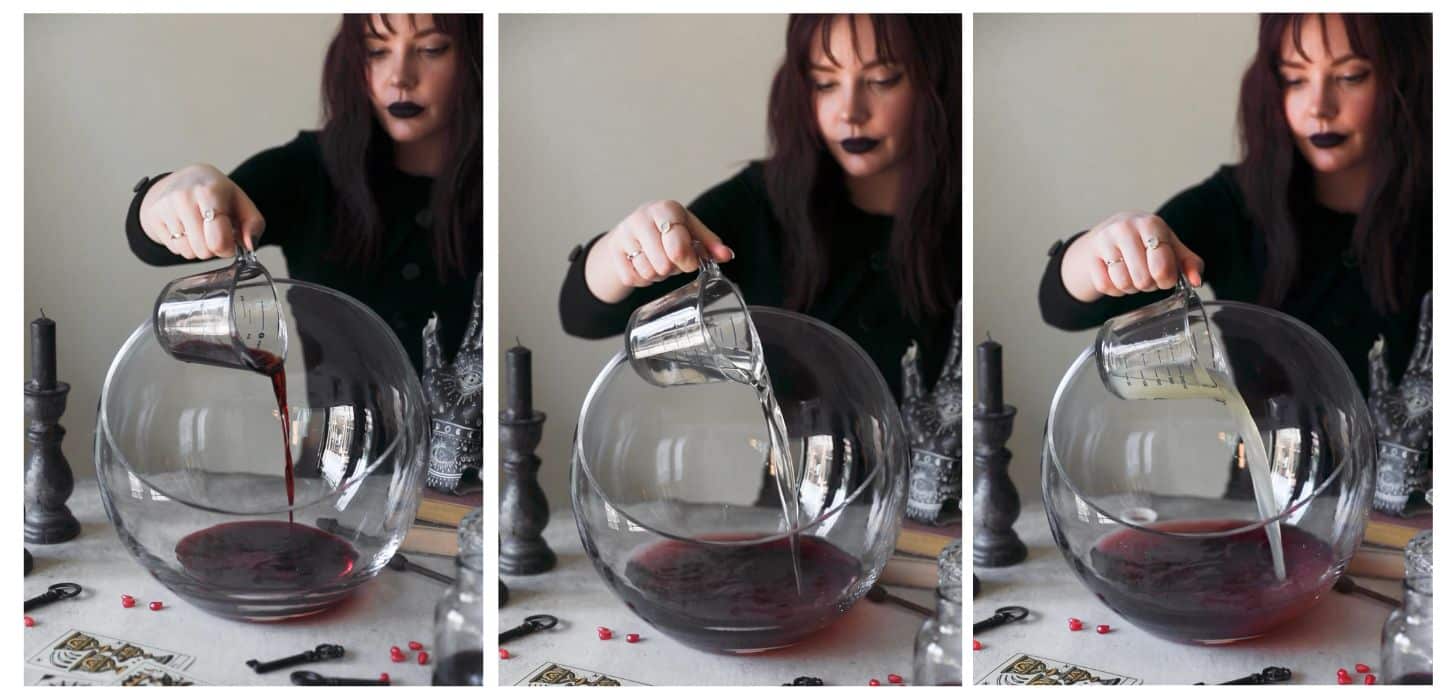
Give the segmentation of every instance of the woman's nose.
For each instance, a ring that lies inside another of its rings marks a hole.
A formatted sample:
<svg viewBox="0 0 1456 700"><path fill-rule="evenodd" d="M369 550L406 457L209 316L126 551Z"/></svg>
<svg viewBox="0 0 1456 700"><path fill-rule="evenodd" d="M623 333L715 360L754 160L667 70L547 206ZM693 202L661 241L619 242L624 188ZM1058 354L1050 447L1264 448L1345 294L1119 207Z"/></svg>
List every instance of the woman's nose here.
<svg viewBox="0 0 1456 700"><path fill-rule="evenodd" d="M1322 80L1316 82L1310 106L1311 115L1317 119L1329 119L1337 115L1339 110L1337 89L1328 81Z"/></svg>
<svg viewBox="0 0 1456 700"><path fill-rule="evenodd" d="M392 60L389 70L389 84L393 87L407 88L413 86L417 77L413 59L407 53Z"/></svg>
<svg viewBox="0 0 1456 700"><path fill-rule="evenodd" d="M861 124L868 119L869 113L863 87L856 83L850 83L843 97L840 112L840 117L843 122L850 124Z"/></svg>

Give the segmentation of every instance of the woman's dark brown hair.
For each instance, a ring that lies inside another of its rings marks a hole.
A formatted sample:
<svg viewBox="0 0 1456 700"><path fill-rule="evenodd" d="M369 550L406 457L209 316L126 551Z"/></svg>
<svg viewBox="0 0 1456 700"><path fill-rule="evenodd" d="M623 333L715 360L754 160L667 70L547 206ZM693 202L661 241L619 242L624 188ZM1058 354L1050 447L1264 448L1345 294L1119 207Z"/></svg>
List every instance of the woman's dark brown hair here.
<svg viewBox="0 0 1456 700"><path fill-rule="evenodd" d="M1379 96L1374 114L1375 141L1371 144L1369 192L1357 219L1351 246L1373 305L1386 314L1412 307L1429 286L1432 248L1432 30L1430 14L1346 14L1342 16L1352 52L1371 62ZM1291 32L1295 49L1308 59L1300 39L1304 21L1320 21L1321 37L1329 37L1326 15L1269 14L1261 16L1257 52L1241 83L1239 116L1244 155L1236 173L1254 222L1265 235L1269 265L1263 281L1260 303L1275 307L1286 298L1299 275L1300 231L1297 224L1314 205L1312 169L1296 148L1284 111L1284 86L1279 69L1284 38ZM1319 231L1305 231L1305 236L1318 237Z"/></svg>
<svg viewBox="0 0 1456 700"><path fill-rule="evenodd" d="M368 269L378 263L385 229L374 188L379 178L391 168L394 155L393 142L373 114L366 79L366 36L395 31L384 15L346 14L327 51L322 84L324 119L321 142L325 167L338 196L333 238L336 255L346 263ZM448 130L445 168L435 177L431 197L432 256L441 282L451 275L466 276L471 261L480 259L482 215L482 16L437 14L432 16L435 27L450 37L457 68L451 120Z"/></svg>
<svg viewBox="0 0 1456 700"><path fill-rule="evenodd" d="M870 15L877 57L859 57L866 62L877 59L901 65L915 95L907 154L890 244L892 279L905 309L916 320L951 312L959 295L961 202L961 24L959 15L917 15ZM838 61L828 49L835 15L794 15L788 23L786 57L772 84L768 118L772 153L765 167L766 187L785 234L786 306L805 310L828 283L836 203L848 200L844 173L827 148L817 126L810 60L816 45L833 61Z"/></svg>

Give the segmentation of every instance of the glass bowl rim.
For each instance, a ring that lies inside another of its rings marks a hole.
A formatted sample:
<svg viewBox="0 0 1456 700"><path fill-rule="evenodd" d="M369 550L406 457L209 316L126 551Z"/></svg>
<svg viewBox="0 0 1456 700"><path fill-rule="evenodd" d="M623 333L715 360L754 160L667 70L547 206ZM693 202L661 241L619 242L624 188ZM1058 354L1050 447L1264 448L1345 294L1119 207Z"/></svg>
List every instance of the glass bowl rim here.
<svg viewBox="0 0 1456 700"><path fill-rule="evenodd" d="M118 360L137 343L144 334L150 334L155 319L148 317L131 334L115 354L104 379L99 400L97 423L100 427L98 439L105 439L128 476L136 479L153 491L195 510L229 516L268 516L300 511L313 506L336 493L347 489L375 472L384 461L393 457L400 448L407 431L398 431L380 455L351 479L341 482L329 490L318 499L277 510L263 511L236 511L198 504L191 499L177 496L166 489L160 488L132 466L113 435L106 399L111 389L113 376L117 369ZM285 285L316 290L354 306L379 327L402 357L408 357L399 339L374 311L349 295L325 286L304 281L273 277L274 286ZM414 380L413 385L419 386L419 380L412 370L409 374ZM409 392L408 382L405 391Z"/></svg>
<svg viewBox="0 0 1456 700"><path fill-rule="evenodd" d="M572 470L581 469L591 487L604 504L632 526L664 538L704 546L729 548L759 545L778 541L802 534L827 518L838 513L856 500L877 479L888 476L889 460L884 460L863 478L859 486L837 506L823 512L807 523L801 523L797 529L751 539L709 540L669 533L641 522L616 505L605 493L581 453L581 430L587 411L602 388L607 375L629 364L626 358L626 349L618 350L594 379L582 403L573 436ZM847 344L852 354L871 370L878 388L894 402L894 397L878 368L859 345L841 330L812 316L775 307L745 305L751 314L775 315L811 323ZM886 433L891 440L900 443L907 465L909 460L909 450L902 419L898 410L892 412ZM578 482L574 477L571 481L573 510L577 501Z"/></svg>
<svg viewBox="0 0 1456 700"><path fill-rule="evenodd" d="M1356 455L1347 455L1316 488L1303 498L1289 503L1275 515L1237 528L1210 532L1171 532L1128 521L1113 514L1083 492L1065 470L1056 445L1055 434L1050 428L1073 376L1086 364L1092 361L1095 354L1095 343L1083 349L1060 380L1048 410L1045 451L1048 459L1068 489L1080 501L1085 503L1101 516L1119 525L1152 534L1171 538L1202 539L1227 536L1256 530L1283 519L1288 514L1308 504L1324 492L1349 469L1353 469L1352 461ZM1314 338L1316 346L1336 361L1350 385L1358 386L1349 368L1326 338L1301 320L1273 309L1249 303L1213 299L1202 302L1206 314L1208 306L1225 307L1248 311L1290 322L1297 328L1301 328ZM1358 402L1353 418L1370 425L1367 405L1363 400ZM1043 477L1043 496L1050 501L1049 487ZM1370 439L1375 440L1372 427Z"/></svg>

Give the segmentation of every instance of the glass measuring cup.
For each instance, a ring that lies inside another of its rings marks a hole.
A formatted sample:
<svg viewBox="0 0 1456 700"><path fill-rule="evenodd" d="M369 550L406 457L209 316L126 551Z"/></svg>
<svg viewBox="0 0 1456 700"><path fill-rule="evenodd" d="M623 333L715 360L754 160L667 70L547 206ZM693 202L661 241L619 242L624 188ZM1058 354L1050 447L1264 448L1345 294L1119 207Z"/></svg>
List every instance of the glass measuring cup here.
<svg viewBox="0 0 1456 700"><path fill-rule="evenodd" d="M1106 389L1123 399L1221 398L1223 389L1216 378L1231 376L1226 359L1202 303L1181 273L1172 295L1163 300L1109 320L1101 328L1094 344L1098 369Z"/></svg>
<svg viewBox="0 0 1456 700"><path fill-rule="evenodd" d="M227 266L177 279L165 286L154 304L153 329L159 343L172 357L182 361L267 372L284 362L288 346L287 330L271 275L252 252L239 245L233 263Z"/></svg>
<svg viewBox="0 0 1456 700"><path fill-rule="evenodd" d="M699 384L727 380L753 385L762 370L763 355L760 343L738 287L723 275L715 262L694 242L699 261L699 273L694 281L636 309L629 318L625 337L627 355L633 368L643 379L657 386Z"/></svg>

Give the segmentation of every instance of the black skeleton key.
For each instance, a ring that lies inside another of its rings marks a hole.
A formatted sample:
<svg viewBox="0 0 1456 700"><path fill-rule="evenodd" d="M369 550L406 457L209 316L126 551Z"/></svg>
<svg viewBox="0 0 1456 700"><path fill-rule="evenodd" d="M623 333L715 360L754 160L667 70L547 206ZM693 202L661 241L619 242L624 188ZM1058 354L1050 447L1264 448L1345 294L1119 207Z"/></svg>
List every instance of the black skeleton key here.
<svg viewBox="0 0 1456 700"><path fill-rule="evenodd" d="M987 631L1011 622L1019 621L1027 617L1030 611L1021 606L1006 606L997 609L992 616L973 625L973 634Z"/></svg>
<svg viewBox="0 0 1456 700"><path fill-rule="evenodd" d="M321 644L313 649L302 653L268 662L260 662L256 660L249 660L245 663L257 673L262 674L292 666L320 661L340 658L344 656L345 650L343 646L335 644Z"/></svg>
<svg viewBox="0 0 1456 700"><path fill-rule="evenodd" d="M1292 670L1284 667L1270 666L1257 673L1252 674L1219 684L1220 685L1257 685L1277 683L1289 681L1292 677ZM1197 683L1194 685L1207 685L1204 683Z"/></svg>
<svg viewBox="0 0 1456 700"><path fill-rule="evenodd" d="M415 563L411 562L402 554L395 554L389 561L387 565L390 569L398 571L411 571L452 586L455 582L455 578L437 572Z"/></svg>
<svg viewBox="0 0 1456 700"><path fill-rule="evenodd" d="M327 677L312 671L301 670L290 673L290 680L294 685L307 686L386 686L391 685L390 681L378 679L339 678Z"/></svg>
<svg viewBox="0 0 1456 700"><path fill-rule="evenodd" d="M45 593L25 601L23 610L27 612L60 600L72 598L80 594L83 590L81 586L75 583L65 582L51 585Z"/></svg>
<svg viewBox="0 0 1456 700"><path fill-rule="evenodd" d="M498 643L505 643L522 637L538 631L543 631L555 627L558 623L558 619L551 615L540 614L528 616L523 624L500 633Z"/></svg>
<svg viewBox="0 0 1456 700"><path fill-rule="evenodd" d="M889 593L883 586L876 584L871 587L866 596L871 602L878 603L888 602L926 617L935 617L935 612L930 609Z"/></svg>

